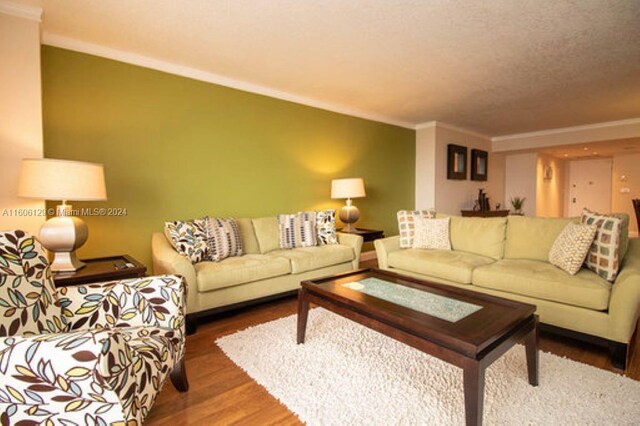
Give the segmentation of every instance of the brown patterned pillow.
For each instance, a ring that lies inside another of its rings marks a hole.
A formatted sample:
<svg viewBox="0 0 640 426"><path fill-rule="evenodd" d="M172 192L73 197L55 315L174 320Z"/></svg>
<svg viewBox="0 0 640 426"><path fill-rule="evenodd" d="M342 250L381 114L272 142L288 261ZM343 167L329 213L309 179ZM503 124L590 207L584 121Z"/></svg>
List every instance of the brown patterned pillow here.
<svg viewBox="0 0 640 426"><path fill-rule="evenodd" d="M428 210L413 211L403 210L397 212L398 225L400 240L400 248L411 248L413 244L413 240L415 231L415 222L417 218L427 218L431 219L436 217L436 212L432 209Z"/></svg>
<svg viewBox="0 0 640 426"><path fill-rule="evenodd" d="M597 226L584 224L568 223L555 240L549 253L549 262L570 274L575 275L580 269L588 253L597 231Z"/></svg>
<svg viewBox="0 0 640 426"><path fill-rule="evenodd" d="M238 228L237 222L232 218L225 219L219 218L206 217L207 245L210 260L218 262L228 257L239 256L243 255L243 247Z"/></svg>
<svg viewBox="0 0 640 426"><path fill-rule="evenodd" d="M308 211L306 212L300 212L296 214L282 214L278 215L278 220L280 235L280 248L287 249L299 247L309 247L317 245L316 220L316 211Z"/></svg>
<svg viewBox="0 0 640 426"><path fill-rule="evenodd" d="M211 259L209 253L207 245L207 231L206 218L198 219L185 221L181 220L169 222L165 222L165 233L169 238L170 242L177 252L188 257L192 264Z"/></svg>
<svg viewBox="0 0 640 426"><path fill-rule="evenodd" d="M621 236L622 220L618 217L600 214L584 209L581 218L581 223L597 226L596 236L589 250L586 260L587 267L595 272L603 278L611 282L615 280L620 266L619 251Z"/></svg>

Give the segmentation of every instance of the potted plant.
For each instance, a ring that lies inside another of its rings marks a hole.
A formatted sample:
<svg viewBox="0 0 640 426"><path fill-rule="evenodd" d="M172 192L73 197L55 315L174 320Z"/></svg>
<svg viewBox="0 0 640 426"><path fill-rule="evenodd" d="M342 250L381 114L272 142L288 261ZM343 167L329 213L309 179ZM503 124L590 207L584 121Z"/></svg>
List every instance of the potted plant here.
<svg viewBox="0 0 640 426"><path fill-rule="evenodd" d="M524 202L527 199L524 197L513 197L509 200L514 210L514 214L519 215L525 215L522 211L523 206Z"/></svg>

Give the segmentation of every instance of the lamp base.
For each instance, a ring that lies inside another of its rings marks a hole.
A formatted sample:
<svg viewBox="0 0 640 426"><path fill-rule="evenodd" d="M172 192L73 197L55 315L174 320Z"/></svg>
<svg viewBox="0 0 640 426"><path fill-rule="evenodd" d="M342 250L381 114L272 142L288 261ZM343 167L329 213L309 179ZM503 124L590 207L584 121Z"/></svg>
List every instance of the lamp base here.
<svg viewBox="0 0 640 426"><path fill-rule="evenodd" d="M54 252L54 258L50 266L51 270L54 272L71 272L76 271L87 265L78 259L77 255L75 251L72 252Z"/></svg>
<svg viewBox="0 0 640 426"><path fill-rule="evenodd" d="M340 209L339 216L340 220L346 225L346 232L354 232L356 229L354 224L359 218L360 214L359 209L355 206L351 204L351 200L347 200L347 204Z"/></svg>
<svg viewBox="0 0 640 426"><path fill-rule="evenodd" d="M76 217L70 216L58 216L50 219L45 222L41 228L39 234L41 244L48 250L54 254L54 259L50 266L51 270L56 272L65 271L75 271L85 266L78 258L75 251L86 242L88 235L88 228L84 221Z"/></svg>

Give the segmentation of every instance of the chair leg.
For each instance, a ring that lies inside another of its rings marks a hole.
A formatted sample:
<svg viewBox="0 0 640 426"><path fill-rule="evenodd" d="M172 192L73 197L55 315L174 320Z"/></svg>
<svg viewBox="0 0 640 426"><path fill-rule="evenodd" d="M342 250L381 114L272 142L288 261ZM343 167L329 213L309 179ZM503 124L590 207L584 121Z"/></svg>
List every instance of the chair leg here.
<svg viewBox="0 0 640 426"><path fill-rule="evenodd" d="M184 392L188 391L189 385L186 373L184 358L182 358L174 367L170 374L170 378L175 388L180 392Z"/></svg>
<svg viewBox="0 0 640 426"><path fill-rule="evenodd" d="M189 335L195 334L197 330L198 324L198 318L194 315L189 313L186 317L186 334Z"/></svg>

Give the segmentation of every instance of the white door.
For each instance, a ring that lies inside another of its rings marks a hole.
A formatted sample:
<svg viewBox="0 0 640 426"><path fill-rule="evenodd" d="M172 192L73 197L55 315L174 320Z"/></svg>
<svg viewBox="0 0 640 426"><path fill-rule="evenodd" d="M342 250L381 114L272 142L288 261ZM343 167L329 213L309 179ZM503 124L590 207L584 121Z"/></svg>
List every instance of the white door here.
<svg viewBox="0 0 640 426"><path fill-rule="evenodd" d="M601 213L608 213L611 211L612 195L612 159L595 159L593 160L580 160L570 161L569 166L569 204L568 213L570 217L579 216L584 208Z"/></svg>

